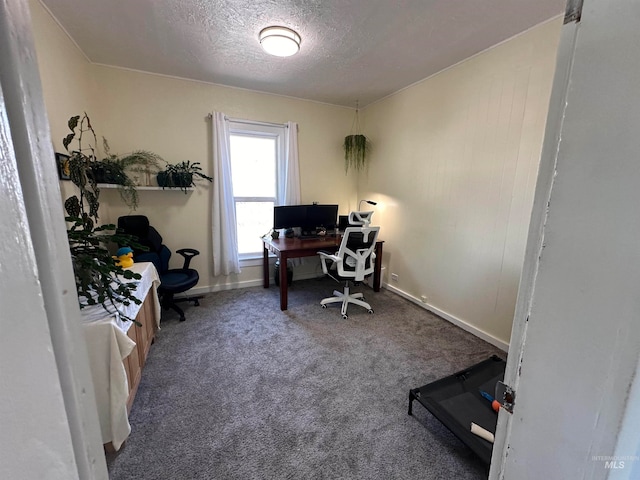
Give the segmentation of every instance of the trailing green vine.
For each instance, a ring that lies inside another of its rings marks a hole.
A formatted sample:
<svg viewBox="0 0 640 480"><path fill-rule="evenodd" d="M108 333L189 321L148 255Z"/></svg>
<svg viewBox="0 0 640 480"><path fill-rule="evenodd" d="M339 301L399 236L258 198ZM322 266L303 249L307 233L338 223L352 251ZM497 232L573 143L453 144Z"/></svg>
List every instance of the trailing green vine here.
<svg viewBox="0 0 640 480"><path fill-rule="evenodd" d="M137 150L129 154L123 156L119 156L111 153L107 140L103 138L103 147L106 157L99 161L99 167L110 174L112 182L120 185L119 192L122 200L130 207L134 210L137 208L139 199L137 189L137 184L128 176L127 172L137 172L143 174L150 174L152 170L158 170L158 162L163 159L158 155L152 152L144 150Z"/></svg>
<svg viewBox="0 0 640 480"><path fill-rule="evenodd" d="M91 169L96 161L96 134L86 113L69 119L68 126L71 131L63 140L63 144L69 153L69 177L78 190L78 195L72 195L63 203L68 216L64 218L68 223L67 232L77 291L78 300L80 308L99 304L110 313L118 311L116 307L120 304L127 306L132 303L141 304L140 300L135 297L136 281L141 279L141 275L117 266L107 247L109 244L134 245L132 236L117 233L115 225L109 224L97 226L98 218L100 190ZM120 314L121 319L133 321L130 317ZM75 139L76 148L69 148Z"/></svg>
<svg viewBox="0 0 640 480"><path fill-rule="evenodd" d="M359 170L363 169L366 165L366 158L369 148L369 142L366 136L359 134L351 135L345 137L343 146L345 153L345 170L348 171L350 167Z"/></svg>

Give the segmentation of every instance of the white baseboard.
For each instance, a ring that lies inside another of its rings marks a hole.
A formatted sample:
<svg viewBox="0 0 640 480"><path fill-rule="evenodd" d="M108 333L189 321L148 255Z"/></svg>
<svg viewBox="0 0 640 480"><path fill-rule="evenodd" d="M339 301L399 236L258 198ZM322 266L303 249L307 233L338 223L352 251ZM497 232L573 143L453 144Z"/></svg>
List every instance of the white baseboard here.
<svg viewBox="0 0 640 480"><path fill-rule="evenodd" d="M252 287L258 286L262 286L263 282L262 279L257 279L253 280L248 280L240 282L231 283L206 286L199 287L195 287L189 290L187 295L182 294L180 295L176 295L176 298L184 297L189 296L202 295L207 293Z"/></svg>
<svg viewBox="0 0 640 480"><path fill-rule="evenodd" d="M385 283L383 287L394 293L399 295L406 299L444 319L483 340L508 353L509 344L458 318L433 306L433 305L423 302L417 298L389 284Z"/></svg>
<svg viewBox="0 0 640 480"><path fill-rule="evenodd" d="M263 285L263 278L258 279L253 279L240 282L199 287L195 287L189 290L189 295L176 295L176 298L199 295L213 292L230 290L234 289L254 287ZM314 272L306 272L300 274L296 273L295 276L294 281L318 278L318 275ZM275 285L273 278L270 278L270 285Z"/></svg>

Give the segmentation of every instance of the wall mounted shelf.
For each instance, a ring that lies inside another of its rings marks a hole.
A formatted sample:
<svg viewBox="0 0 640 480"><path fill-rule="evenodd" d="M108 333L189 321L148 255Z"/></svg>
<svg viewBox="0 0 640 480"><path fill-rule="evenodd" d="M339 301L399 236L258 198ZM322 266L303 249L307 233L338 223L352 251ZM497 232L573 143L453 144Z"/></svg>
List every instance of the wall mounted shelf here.
<svg viewBox="0 0 640 480"><path fill-rule="evenodd" d="M170 187L148 186L135 186L136 190L141 191L145 190L146 191L153 191L151 190L160 191L183 191L184 193L185 189L180 187ZM122 186L121 185L115 184L98 183L97 186L101 189L116 189ZM195 187L187 187L186 190L189 191L193 191Z"/></svg>

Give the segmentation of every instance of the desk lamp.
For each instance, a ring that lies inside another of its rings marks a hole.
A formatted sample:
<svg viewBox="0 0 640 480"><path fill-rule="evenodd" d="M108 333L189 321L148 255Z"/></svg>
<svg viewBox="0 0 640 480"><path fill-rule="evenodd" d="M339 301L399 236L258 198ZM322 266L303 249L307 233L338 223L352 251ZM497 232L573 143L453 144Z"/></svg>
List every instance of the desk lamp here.
<svg viewBox="0 0 640 480"><path fill-rule="evenodd" d="M359 201L359 205L358 210L361 211L361 206L362 202L365 202L369 204L374 206L378 203L370 200L363 199Z"/></svg>

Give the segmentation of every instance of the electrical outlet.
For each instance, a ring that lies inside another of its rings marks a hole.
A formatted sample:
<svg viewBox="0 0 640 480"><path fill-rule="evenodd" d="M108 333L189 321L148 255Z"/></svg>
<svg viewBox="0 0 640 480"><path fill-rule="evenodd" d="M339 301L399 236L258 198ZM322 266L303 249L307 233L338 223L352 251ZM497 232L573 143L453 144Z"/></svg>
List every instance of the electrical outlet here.
<svg viewBox="0 0 640 480"><path fill-rule="evenodd" d="M427 303L428 301L428 297L425 295L421 295L421 299L422 303Z"/></svg>
<svg viewBox="0 0 640 480"><path fill-rule="evenodd" d="M395 273L391 273L391 280L395 282L398 282L399 279L398 274Z"/></svg>

